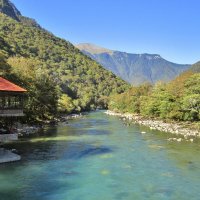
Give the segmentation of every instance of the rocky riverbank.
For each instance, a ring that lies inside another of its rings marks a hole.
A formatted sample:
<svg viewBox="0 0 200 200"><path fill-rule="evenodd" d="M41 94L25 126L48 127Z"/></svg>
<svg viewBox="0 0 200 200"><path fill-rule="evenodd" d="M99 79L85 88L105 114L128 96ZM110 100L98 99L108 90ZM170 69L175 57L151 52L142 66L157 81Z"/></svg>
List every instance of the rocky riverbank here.
<svg viewBox="0 0 200 200"><path fill-rule="evenodd" d="M76 119L83 118L84 116L81 112L80 114L76 114L62 115L59 120L62 122L62 121L66 121Z"/></svg>
<svg viewBox="0 0 200 200"><path fill-rule="evenodd" d="M21 127L16 128L16 131L15 131L18 135L19 137L31 135L37 134L38 132L42 131L43 127L43 125L29 125L25 124L23 125L19 126Z"/></svg>
<svg viewBox="0 0 200 200"><path fill-rule="evenodd" d="M117 113L109 110L105 112L107 115L116 116L120 117L123 121L127 120L130 122L135 123L146 126L153 130L157 130L174 134L177 137L172 138L168 138L168 141L175 141L180 142L184 140L186 141L193 142L195 138L200 138L200 133L198 130L194 130L190 128L185 127L185 125L181 123L175 122L168 123L161 120L153 119L149 119L142 117L143 116L127 113ZM178 139L177 136L180 136Z"/></svg>
<svg viewBox="0 0 200 200"><path fill-rule="evenodd" d="M78 119L78 118L82 118L85 116L81 113L79 114L75 114L63 115L55 119L50 121L48 120L44 121L39 125L35 124L35 125L22 124L18 123L17 126L17 127L14 132L18 134L20 137L32 135L36 134L43 131L44 127L47 126L55 125L59 123L68 123L69 120Z"/></svg>

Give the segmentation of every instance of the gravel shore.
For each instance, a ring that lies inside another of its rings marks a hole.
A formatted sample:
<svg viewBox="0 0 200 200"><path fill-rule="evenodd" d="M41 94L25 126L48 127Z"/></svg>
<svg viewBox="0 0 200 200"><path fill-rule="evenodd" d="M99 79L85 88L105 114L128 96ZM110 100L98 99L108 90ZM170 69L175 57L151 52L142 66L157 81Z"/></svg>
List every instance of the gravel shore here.
<svg viewBox="0 0 200 200"><path fill-rule="evenodd" d="M170 138L167 140L171 141L175 141L180 142L183 140L189 141L192 142L196 138L200 138L200 133L198 130L194 130L189 128L184 127L184 125L183 124L175 123L176 122L171 123L167 123L161 120L151 119L146 119L143 117L138 115L127 113L117 113L109 110L105 112L108 115L121 117L123 121L124 120L128 120L132 122L132 123L136 123L142 125L147 126L151 129L153 130L157 130L174 134L177 136L183 136L180 138Z"/></svg>

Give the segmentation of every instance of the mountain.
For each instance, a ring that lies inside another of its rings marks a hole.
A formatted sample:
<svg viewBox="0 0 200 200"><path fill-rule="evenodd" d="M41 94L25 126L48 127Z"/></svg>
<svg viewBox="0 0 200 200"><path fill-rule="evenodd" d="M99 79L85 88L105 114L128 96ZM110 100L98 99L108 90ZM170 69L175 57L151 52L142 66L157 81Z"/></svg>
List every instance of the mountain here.
<svg viewBox="0 0 200 200"><path fill-rule="evenodd" d="M75 46L78 48L85 54L95 60L102 65L107 69L111 71L115 74L120 77L124 80L132 84L137 85L146 82L154 83L161 80L166 82L176 77L177 75L186 70L191 66L186 64L185 65L177 64L168 61L164 59L159 55L155 54L133 54L124 52L116 51L111 50L87 43L83 43Z"/></svg>
<svg viewBox="0 0 200 200"><path fill-rule="evenodd" d="M15 4L13 4L8 0L0 0L0 12L1 12L14 19L18 21L20 21L20 18L21 14L19 10L13 5Z"/></svg>
<svg viewBox="0 0 200 200"><path fill-rule="evenodd" d="M189 68L189 70L195 73L200 73L200 61L196 63L191 66L191 68Z"/></svg>
<svg viewBox="0 0 200 200"><path fill-rule="evenodd" d="M18 72L18 79L21 78L19 72L25 70L27 66L33 66L37 69L35 77L39 77L44 72L49 75L54 82L54 85L59 86L58 93L59 97L65 94L65 99L72 101L73 105L77 111L89 109L93 104L93 107L97 106L100 99L113 93L122 93L129 85L111 72L105 69L98 63L85 55L78 49L69 42L56 36L33 23L28 23L25 19L30 19L23 16L11 2L7 0L0 0L0 57L2 53L8 61L8 64L11 64L14 72ZM30 88L34 88L27 79L26 82ZM27 74L27 78L32 75ZM44 89L43 93L48 93ZM20 70L14 70L18 67ZM43 99L44 103L47 99ZM34 79L32 76L30 80ZM26 71L22 72L26 74Z"/></svg>
<svg viewBox="0 0 200 200"><path fill-rule="evenodd" d="M22 16L21 13L10 0L0 0L0 12L6 15L19 22L29 25L34 26L40 28L41 28L39 24L33 19L26 17Z"/></svg>
<svg viewBox="0 0 200 200"><path fill-rule="evenodd" d="M114 51L101 47L100 47L96 45L88 43L83 43L75 46L80 49L82 51L83 51L93 54L98 54L105 53L112 54L113 52Z"/></svg>

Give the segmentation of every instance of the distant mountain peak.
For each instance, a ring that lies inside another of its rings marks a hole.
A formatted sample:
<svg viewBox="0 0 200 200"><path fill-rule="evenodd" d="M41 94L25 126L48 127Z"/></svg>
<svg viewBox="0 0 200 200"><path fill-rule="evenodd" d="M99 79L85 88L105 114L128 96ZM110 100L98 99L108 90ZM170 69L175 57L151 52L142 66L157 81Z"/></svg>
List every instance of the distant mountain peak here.
<svg viewBox="0 0 200 200"><path fill-rule="evenodd" d="M85 54L98 62L107 69L111 71L118 76L130 83L136 85L141 84L145 82L155 83L158 81L164 81L166 82L171 80L184 71L186 70L191 66L184 64L182 65L170 62L164 59L158 54L150 54L146 53L142 54L136 54L117 51L113 51L91 44L86 43L75 46L78 48Z"/></svg>
<svg viewBox="0 0 200 200"><path fill-rule="evenodd" d="M89 43L81 43L77 45L75 45L75 46L82 51L86 51L92 54L96 54L107 53L111 54L114 52L111 50L107 49L103 47L101 47L97 45Z"/></svg>

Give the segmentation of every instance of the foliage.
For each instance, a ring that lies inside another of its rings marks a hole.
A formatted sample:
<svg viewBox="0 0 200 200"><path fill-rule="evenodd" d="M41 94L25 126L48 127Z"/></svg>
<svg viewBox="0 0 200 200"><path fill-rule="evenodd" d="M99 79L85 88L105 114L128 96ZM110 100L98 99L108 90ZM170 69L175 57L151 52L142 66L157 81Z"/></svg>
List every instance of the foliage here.
<svg viewBox="0 0 200 200"><path fill-rule="evenodd" d="M72 98L71 98L67 95L66 94L62 94L62 95L59 100L58 103L58 108L59 112L64 113L71 113L75 108L75 106L73 102Z"/></svg>
<svg viewBox="0 0 200 200"><path fill-rule="evenodd" d="M0 50L0 76L8 76L8 75L10 71L10 66L7 64L6 57L3 51Z"/></svg>
<svg viewBox="0 0 200 200"><path fill-rule="evenodd" d="M196 73L200 73L200 61L192 65L193 66L189 69L193 72Z"/></svg>
<svg viewBox="0 0 200 200"><path fill-rule="evenodd" d="M57 111L68 112L78 112L86 110L94 109L99 106L103 105L101 100L102 98L111 94L124 92L129 86L127 83L114 75L112 72L106 70L96 62L84 55L70 43L53 35L47 31L28 22L28 18L20 21L11 18L1 13L0 14L0 69L1 76L5 77L28 90L28 100L26 106L26 112L29 120L31 117L35 119L49 118L53 117Z"/></svg>
<svg viewBox="0 0 200 200"><path fill-rule="evenodd" d="M182 105L184 112L184 118L187 120L199 120L200 118L200 74L194 74L193 76L186 81L185 86L185 90L182 101Z"/></svg>
<svg viewBox="0 0 200 200"><path fill-rule="evenodd" d="M153 87L149 85L148 87L144 85L142 86L132 88L128 91L122 94L111 96L109 103L109 109L121 112L129 112L141 114L145 116L152 117L157 117L163 119L183 120L188 121L196 121L200 120L200 74L193 74L189 71L182 74L174 80L167 84L159 82Z"/></svg>
<svg viewBox="0 0 200 200"><path fill-rule="evenodd" d="M48 75L47 71L41 70L40 66L40 62L32 58L14 57L10 57L7 62L11 66L10 75L9 79L28 90L27 95L28 97L26 101L25 106L26 120L31 121L35 120L39 121L45 119L51 119L57 112L58 89L55 84L51 77Z"/></svg>

